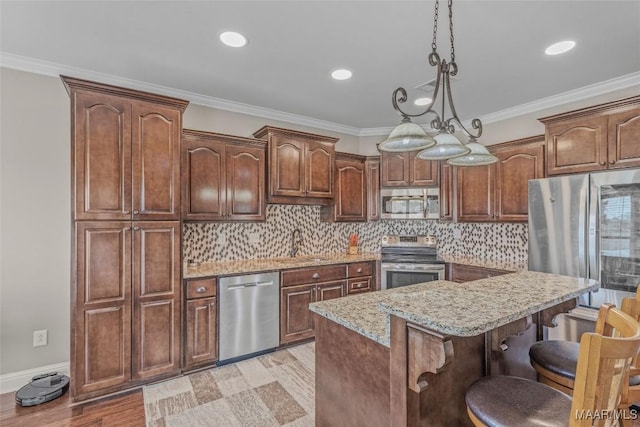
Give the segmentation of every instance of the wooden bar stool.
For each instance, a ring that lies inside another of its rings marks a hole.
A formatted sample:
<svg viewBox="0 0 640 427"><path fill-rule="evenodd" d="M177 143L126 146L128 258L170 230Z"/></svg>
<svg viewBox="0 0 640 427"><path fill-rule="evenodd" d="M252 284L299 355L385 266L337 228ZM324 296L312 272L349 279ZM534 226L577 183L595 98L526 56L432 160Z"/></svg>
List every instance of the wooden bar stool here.
<svg viewBox="0 0 640 427"><path fill-rule="evenodd" d="M579 349L579 343L564 341L540 341L531 346L529 354L531 363L538 374L538 381L570 395L573 393ZM632 362L629 373L628 386L623 387L620 408L627 409L632 404L640 401L640 365L637 355ZM640 322L640 286L636 293L636 298L624 298L621 305L621 310ZM594 332L603 334L605 326L599 318ZM631 420L623 419L623 426L631 425Z"/></svg>
<svg viewBox="0 0 640 427"><path fill-rule="evenodd" d="M599 311L598 322L602 322L604 333L584 333L581 338L573 397L541 383L511 376L495 376L481 378L472 384L465 396L468 415L475 426L529 427L534 426L612 426L617 423L614 412L617 408L623 384L627 378L630 364L640 348L640 324L633 318L610 304L604 304ZM601 417L598 423L596 417Z"/></svg>

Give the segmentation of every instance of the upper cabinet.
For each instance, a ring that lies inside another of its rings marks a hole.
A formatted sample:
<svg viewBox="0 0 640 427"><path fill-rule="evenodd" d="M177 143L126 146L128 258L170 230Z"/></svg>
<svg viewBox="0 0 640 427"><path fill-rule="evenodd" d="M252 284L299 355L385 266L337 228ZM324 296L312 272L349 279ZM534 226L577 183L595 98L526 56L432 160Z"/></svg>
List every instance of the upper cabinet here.
<svg viewBox="0 0 640 427"><path fill-rule="evenodd" d="M482 166L454 167L454 175L447 172L452 166L442 165L443 179L441 189L441 216L445 219L453 218L461 222L470 221L490 222L495 221L528 221L528 180L544 178L544 136L538 136L492 146L488 148L499 160L494 164ZM452 194L446 191L450 186L455 189L455 207L448 203ZM455 184L451 183L455 174Z"/></svg>
<svg viewBox="0 0 640 427"><path fill-rule="evenodd" d="M438 162L418 159L416 156L419 151L407 152L383 152L381 154L381 181L380 183L381 187L433 186L438 185Z"/></svg>
<svg viewBox="0 0 640 427"><path fill-rule="evenodd" d="M353 154L341 153L336 153L335 166L335 196L333 204L329 206L323 206L321 212L321 219L327 221L359 221L363 222L367 220L367 190L366 186L367 180L365 161L365 157Z"/></svg>
<svg viewBox="0 0 640 427"><path fill-rule="evenodd" d="M268 202L273 203L314 204L329 205L334 197L334 174L335 144L338 139L324 136L278 128L266 126L253 133L254 138L267 139L268 153L268 171L267 175L268 189Z"/></svg>
<svg viewBox="0 0 640 427"><path fill-rule="evenodd" d="M640 166L640 96L540 119L546 126L547 175L552 175L587 172L600 170Z"/></svg>
<svg viewBox="0 0 640 427"><path fill-rule="evenodd" d="M72 121L72 182L75 202L73 220L166 220L179 219L180 141L182 114L188 102L176 99L91 82L63 76L62 79L71 97Z"/></svg>
<svg viewBox="0 0 640 427"><path fill-rule="evenodd" d="M375 221L380 220L381 211L380 200L380 157L374 156L376 157L368 157L365 162L366 174L365 173L366 183L365 190L366 188L367 210L367 221Z"/></svg>
<svg viewBox="0 0 640 427"><path fill-rule="evenodd" d="M182 217L186 220L232 220L265 221L265 142L252 139L184 129L182 141Z"/></svg>

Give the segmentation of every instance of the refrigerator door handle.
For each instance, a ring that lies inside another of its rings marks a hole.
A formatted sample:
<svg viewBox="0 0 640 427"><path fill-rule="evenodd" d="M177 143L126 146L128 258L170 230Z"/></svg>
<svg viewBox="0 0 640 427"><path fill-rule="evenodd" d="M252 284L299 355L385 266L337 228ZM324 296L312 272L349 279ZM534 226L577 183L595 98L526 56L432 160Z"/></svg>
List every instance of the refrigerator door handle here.
<svg viewBox="0 0 640 427"><path fill-rule="evenodd" d="M600 281L600 277L599 260L597 255L599 252L599 219L600 189L591 179L591 185L589 209L588 243L589 259L589 278Z"/></svg>

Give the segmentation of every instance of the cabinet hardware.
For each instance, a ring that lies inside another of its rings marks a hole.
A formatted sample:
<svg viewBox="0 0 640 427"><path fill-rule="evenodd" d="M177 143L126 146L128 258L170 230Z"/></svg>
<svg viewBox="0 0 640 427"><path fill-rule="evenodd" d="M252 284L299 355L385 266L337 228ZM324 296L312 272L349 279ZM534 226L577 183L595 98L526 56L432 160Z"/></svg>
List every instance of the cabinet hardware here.
<svg viewBox="0 0 640 427"><path fill-rule="evenodd" d="M135 210L132 212L136 215L140 214L139 213L139 210Z"/></svg>
<svg viewBox="0 0 640 427"><path fill-rule="evenodd" d="M123 214L130 214L130 211L129 210L125 210L124 212L123 210Z"/></svg>
<svg viewBox="0 0 640 427"><path fill-rule="evenodd" d="M132 230L136 231L140 230L140 227L136 226L132 228L134 229Z"/></svg>
<svg viewBox="0 0 640 427"><path fill-rule="evenodd" d="M320 277L321 276L317 273L314 273L312 276L313 279L316 279Z"/></svg>
<svg viewBox="0 0 640 427"><path fill-rule="evenodd" d="M362 268L358 268L357 271L357 273L361 273L362 272Z"/></svg>
<svg viewBox="0 0 640 427"><path fill-rule="evenodd" d="M131 227L126 227L122 230L127 231L131 230Z"/></svg>
<svg viewBox="0 0 640 427"><path fill-rule="evenodd" d="M600 162L599 163L599 164L604 166L605 164L606 166L606 162L602 161Z"/></svg>
<svg viewBox="0 0 640 427"><path fill-rule="evenodd" d="M613 165L614 164L617 162L614 160L610 160L609 163Z"/></svg>
<svg viewBox="0 0 640 427"><path fill-rule="evenodd" d="M203 293L207 291L207 288L205 286L201 286L196 289L196 293Z"/></svg>

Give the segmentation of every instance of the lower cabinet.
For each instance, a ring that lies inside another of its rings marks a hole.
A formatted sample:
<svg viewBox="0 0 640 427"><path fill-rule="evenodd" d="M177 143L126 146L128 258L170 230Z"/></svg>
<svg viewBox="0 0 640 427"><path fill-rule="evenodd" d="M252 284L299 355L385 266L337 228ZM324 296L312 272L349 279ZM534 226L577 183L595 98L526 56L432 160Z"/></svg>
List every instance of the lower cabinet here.
<svg viewBox="0 0 640 427"><path fill-rule="evenodd" d="M459 283L461 283L493 277L505 274L512 273L512 271L501 270L460 264L449 264L447 270L448 276L448 280Z"/></svg>
<svg viewBox="0 0 640 427"><path fill-rule="evenodd" d="M214 363L217 359L217 313L216 278L211 279L191 280L185 282L186 293L187 297L185 314L185 337L184 368L189 369L208 364Z"/></svg>
<svg viewBox="0 0 640 427"><path fill-rule="evenodd" d="M374 283L375 271L375 262L364 262L360 263L348 264L347 269L348 278L347 293L349 295L368 292L372 290L375 285Z"/></svg>

